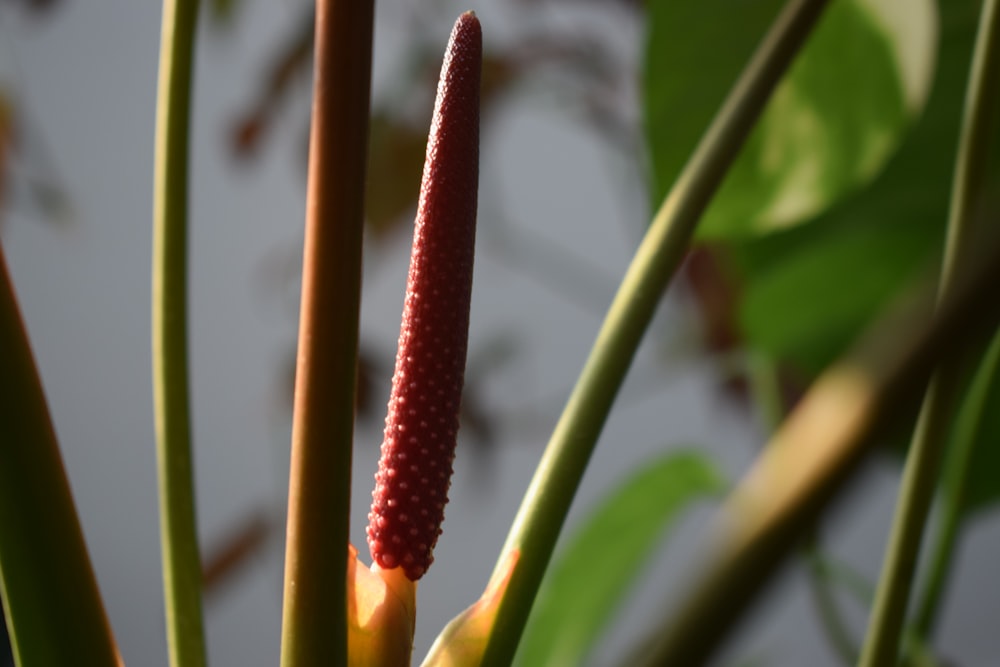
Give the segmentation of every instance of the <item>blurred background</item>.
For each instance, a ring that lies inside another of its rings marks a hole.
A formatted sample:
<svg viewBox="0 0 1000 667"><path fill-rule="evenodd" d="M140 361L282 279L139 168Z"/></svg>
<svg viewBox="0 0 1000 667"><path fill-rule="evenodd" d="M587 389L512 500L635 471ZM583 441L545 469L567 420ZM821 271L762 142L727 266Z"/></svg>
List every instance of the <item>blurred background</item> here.
<svg viewBox="0 0 1000 667"><path fill-rule="evenodd" d="M415 655L422 657L443 625L479 596L536 464L616 288L668 179L672 157L648 149L662 138L643 132L653 10L634 0L470 0L385 0L376 4L369 187L351 540L366 555L364 531L398 332L414 207L437 71L452 22L461 11L474 9L484 25L485 46L480 210L469 361L459 455L436 564L421 582ZM159 550L150 368L150 274L153 141L160 12L158 3L9 0L0 5L0 232L44 382L97 575L123 656L129 665L166 665ZM279 651L284 523L304 201L311 67L312 4L306 1L212 0L203 3L196 53L190 207L191 358L198 517L209 588L205 600L210 660L215 665L274 665ZM760 341L752 318L735 319L748 284L737 271L768 255L730 262L720 233L693 255L646 338L574 506L571 524L622 478L664 449L698 448L712 457L727 480L737 480L767 438L767 427L748 391L748 370ZM985 510L968 522L939 632L941 653L957 666L994 665L1000 598L1000 524ZM805 567L794 561L718 661L722 665L841 665L821 628ZM877 577L898 483L898 461L885 456L873 459L819 530L828 555L870 583ZM593 665L616 664L680 590L697 558L709 505L689 511L671 534L593 658ZM929 1L895 32L901 91L900 134L914 123L928 95L937 27ZM776 351L789 404L838 346L824 338L811 358L798 346ZM843 586L836 597L854 638L864 632L866 608ZM826 200L769 217L753 223L772 232L829 205ZM872 180L893 153L898 138L887 136L859 180ZM679 81L715 66L676 60ZM877 20L889 21L901 3L885 1ZM675 150L686 155L699 133L690 134ZM960 100L964 77L947 89ZM878 239L856 241L879 252ZM809 317L791 305L789 318Z"/></svg>

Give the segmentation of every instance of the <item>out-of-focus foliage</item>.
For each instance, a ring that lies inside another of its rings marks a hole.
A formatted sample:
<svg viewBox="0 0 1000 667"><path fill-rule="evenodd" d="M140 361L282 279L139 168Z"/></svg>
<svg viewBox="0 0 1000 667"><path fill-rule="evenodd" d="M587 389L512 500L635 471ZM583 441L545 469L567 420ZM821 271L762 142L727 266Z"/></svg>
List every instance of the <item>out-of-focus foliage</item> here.
<svg viewBox="0 0 1000 667"><path fill-rule="evenodd" d="M740 315L751 343L811 374L819 370L847 345L892 294L896 293L917 270L939 262L942 251L956 146L979 3L967 0L941 3L941 36L933 88L924 112L886 168L870 186L800 229L736 246L748 293ZM990 189L994 198L1000 193L1000 170L993 169Z"/></svg>
<svg viewBox="0 0 1000 667"><path fill-rule="evenodd" d="M425 35L420 29L434 23L415 22L405 61L395 67L406 75L396 78L400 85L387 96L374 95L370 129L366 202L366 226L377 242L393 231L409 228L416 205L434 89L440 65L440 35ZM569 29L565 34L537 26L530 17L539 8L525 5L524 29L510 42L488 43L483 59L481 113L485 130L494 114L514 90L525 89L547 73L559 75L546 80L582 110L586 121L597 131L619 140L626 124L607 101L617 93L616 87L630 71L613 57L600 37L591 37ZM312 63L312 11L309 7L298 26L269 58L253 101L238 115L229 139L234 155L243 160L253 159L262 147L272 123L278 120L288 96L307 90L292 85L308 76Z"/></svg>
<svg viewBox="0 0 1000 667"><path fill-rule="evenodd" d="M591 512L557 555L545 578L518 651L518 664L525 667L582 664L642 571L643 566L683 511L696 503L720 494L725 484L709 458L697 451L679 451L672 447L670 453L648 463L616 487Z"/></svg>
<svg viewBox="0 0 1000 667"><path fill-rule="evenodd" d="M57 156L51 155L40 127L35 126L30 113L25 111L19 90L22 82L16 80L0 83L0 206L7 210L19 209L32 214L44 222L62 223L69 219L71 208L69 198L57 174ZM42 19L57 15L49 12L60 5L59 0L22 0L23 9ZM0 223L4 216L0 215Z"/></svg>
<svg viewBox="0 0 1000 667"><path fill-rule="evenodd" d="M20 0L19 4L21 4L26 10L40 14L44 13L46 11L54 8L60 4L60 0Z"/></svg>
<svg viewBox="0 0 1000 667"><path fill-rule="evenodd" d="M698 227L701 238L732 238L767 233L803 222L871 179L891 153L907 124L908 116L894 42L863 0L831 2L809 42L773 95L761 119ZM699 2L667 2L651 4L644 69L645 122L653 168L653 201L658 203L665 195L783 2L770 0L750 3L715 0Z"/></svg>
<svg viewBox="0 0 1000 667"><path fill-rule="evenodd" d="M721 327L729 327L728 343L718 349L730 350L745 347L779 363L786 377L795 377L801 387L848 347L881 310L922 270L933 270L941 260L959 127L980 5L976 0L939 2L939 40L929 97L924 108L885 165L865 187L828 202L829 207L794 228L752 238L727 238L702 251L714 257L714 269L692 275L702 312L713 316L705 322L717 338ZM991 473L1000 462L982 460L983 465L974 466L969 492L969 511L984 507L1000 498L1000 479ZM1000 159L994 159L987 196L980 215L1000 212ZM988 423L978 457L987 456L988 444L1000 437L1000 423ZM729 303L711 308L701 294L721 292L729 293ZM1000 413L1000 396L992 397L988 414ZM846 86L842 97L864 96L862 92ZM991 155L1000 155L1000 138L994 137Z"/></svg>
<svg viewBox="0 0 1000 667"><path fill-rule="evenodd" d="M0 193L4 193L6 188L8 165L13 140L13 111L12 106L5 91L0 91Z"/></svg>
<svg viewBox="0 0 1000 667"><path fill-rule="evenodd" d="M230 144L234 154L244 160L253 158L257 153L276 114L281 111L281 105L293 91L293 84L298 80L302 80L311 70L313 51L314 14L311 7L300 20L296 28L270 58L265 71L260 74L258 88L253 101L234 124L230 140Z"/></svg>
<svg viewBox="0 0 1000 667"><path fill-rule="evenodd" d="M503 105L518 94L523 98L540 89L571 104L584 122L611 141L637 144L637 136L629 137L625 116L615 105L623 82L633 71L609 48L599 32L588 32L533 20L546 9L538 5L511 3L525 18L511 39L488 41L483 60L481 110L484 141L488 140L490 122ZM438 70L441 65L440 42L445 36L426 32L439 24L430 20L416 20L404 46L404 58L390 67L399 72L390 91L373 95L370 127L367 188L365 208L368 239L376 244L396 233L409 233L415 211ZM291 96L307 94L312 65L313 31L313 7L303 4L301 18L275 50L265 60L249 103L237 112L228 137L232 154L242 162L253 162L265 149L274 124L288 120ZM487 452L497 441L498 418L483 406L480 388L495 363L477 364L475 360L489 356L491 350L473 349L467 374L462 417L463 429L477 451ZM358 418L374 423L383 419L382 389L387 390L391 364L377 362L393 355L369 342L360 350ZM283 381L290 397L294 370L294 354L290 353ZM304 122L300 157L306 164L308 122ZM623 9L635 19L635 8L626 2ZM606 11L621 12L623 7L607 6ZM578 0L571 1L559 3L571 8ZM294 269L281 274L294 277Z"/></svg>
<svg viewBox="0 0 1000 667"><path fill-rule="evenodd" d="M735 248L742 270L745 293L740 316L749 344L811 376L849 345L868 322L921 269L936 267L942 256L955 153L980 3L972 0L940 2L941 36L933 88L925 112L884 171L870 186L801 229ZM1000 462L993 443L1000 439L1000 420L987 419L968 485L968 511L984 508L1000 499L1000 478L993 474ZM979 215L996 215L1000 210L1000 158L993 157L990 184ZM1000 414L1000 392L991 393L986 415ZM993 136L991 155L1000 157L1000 136Z"/></svg>

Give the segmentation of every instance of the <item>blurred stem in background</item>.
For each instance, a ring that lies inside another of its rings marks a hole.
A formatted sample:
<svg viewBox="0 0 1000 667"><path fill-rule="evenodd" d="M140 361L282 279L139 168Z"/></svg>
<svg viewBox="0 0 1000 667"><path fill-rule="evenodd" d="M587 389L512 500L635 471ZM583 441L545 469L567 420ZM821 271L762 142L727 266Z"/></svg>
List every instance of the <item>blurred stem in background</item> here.
<svg viewBox="0 0 1000 667"><path fill-rule="evenodd" d="M922 597L914 617L914 632L926 642L931 641L942 601L952 570L956 546L964 525L966 486L965 482L970 470L973 451L983 435L981 429L989 395L1000 375L1000 332L993 339L976 374L958 420L958 432L949 452L942 487L940 525L935 539Z"/></svg>
<svg viewBox="0 0 1000 667"><path fill-rule="evenodd" d="M809 587L824 635L830 648L839 658L844 665L853 665L856 660L858 651L856 641L852 636L838 608L832 586L834 579L831 575L832 569L819 541L818 532L815 527L804 541L800 556L809 580ZM781 380L777 369L770 359L759 353L749 360L747 373L752 396L769 437L779 428L787 413L782 396Z"/></svg>
<svg viewBox="0 0 1000 667"><path fill-rule="evenodd" d="M970 362L978 362L983 348L974 348L953 355L940 365L930 382L907 457L892 530L860 663L860 667L879 667L896 663L913 579L916 568L925 526L940 475L941 462L948 443L953 414L959 400L963 380ZM954 177L945 251L939 290L939 299L945 298L953 287L959 270L972 256L977 241L976 214L985 192L988 173L990 138L996 119L995 106L1000 90L1000 1L985 0L981 10L979 31L970 72Z"/></svg>

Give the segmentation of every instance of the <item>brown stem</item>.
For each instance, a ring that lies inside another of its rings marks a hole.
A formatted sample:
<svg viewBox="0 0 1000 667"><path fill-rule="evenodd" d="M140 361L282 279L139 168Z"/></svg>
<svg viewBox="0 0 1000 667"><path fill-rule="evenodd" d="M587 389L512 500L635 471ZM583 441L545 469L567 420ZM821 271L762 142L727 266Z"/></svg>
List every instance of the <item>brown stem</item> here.
<svg viewBox="0 0 1000 667"><path fill-rule="evenodd" d="M373 2L361 0L321 0L317 3L313 119L311 138L300 323L293 424L285 574L281 664L286 667L347 664L347 551L349 522L351 457L360 296L363 217L373 19Z"/></svg>

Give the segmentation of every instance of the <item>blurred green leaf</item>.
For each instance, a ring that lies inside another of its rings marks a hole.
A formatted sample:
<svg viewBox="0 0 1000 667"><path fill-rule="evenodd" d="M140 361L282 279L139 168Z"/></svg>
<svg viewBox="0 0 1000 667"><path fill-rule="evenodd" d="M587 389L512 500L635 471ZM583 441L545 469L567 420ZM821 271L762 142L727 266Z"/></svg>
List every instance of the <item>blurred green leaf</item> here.
<svg viewBox="0 0 1000 667"><path fill-rule="evenodd" d="M958 129L975 28L977 1L953 0L942 4L942 32L936 79L924 114L885 169L868 188L839 204L807 226L729 246L741 269L745 297L741 309L742 329L750 344L812 376L848 346L892 294L896 294L915 271L940 260ZM989 188L994 197L1000 192L1000 167L994 159Z"/></svg>
<svg viewBox="0 0 1000 667"><path fill-rule="evenodd" d="M958 133L980 2L976 0L951 0L940 3L940 39L935 77L925 112L881 174L866 189L839 203L808 225L727 246L742 275L741 327L747 344L797 371L808 381L856 339L861 331L917 271L941 261ZM987 460L974 467L969 483L970 510L1000 498L1000 480ZM991 215L1000 210L1000 137L994 136L989 181L981 215ZM1000 416L987 419L983 437L990 443L1000 438Z"/></svg>
<svg viewBox="0 0 1000 667"><path fill-rule="evenodd" d="M813 37L775 93L762 118L706 213L698 232L702 238L736 238L771 232L805 221L874 177L898 143L912 110L907 108L895 46L897 42L863 0L845 0L830 4ZM781 1L734 2L730 0L651 3L645 67L645 115L654 175L653 201L660 201L680 171L702 133L780 5Z"/></svg>
<svg viewBox="0 0 1000 667"><path fill-rule="evenodd" d="M518 664L525 666L574 667L581 663L641 572L641 568L673 521L693 503L722 492L725 484L709 458L695 451L673 451L645 465L603 500L571 537L548 571L531 615L518 654Z"/></svg>
<svg viewBox="0 0 1000 667"><path fill-rule="evenodd" d="M760 248L744 249L743 258L759 259L756 253L774 257L770 268L764 260L749 276L741 311L741 328L752 346L766 352L807 377L813 377L846 348L907 280L925 268L940 240L936 226L897 224L862 224L825 225L795 239L804 248L784 255Z"/></svg>

